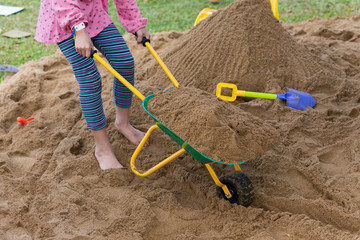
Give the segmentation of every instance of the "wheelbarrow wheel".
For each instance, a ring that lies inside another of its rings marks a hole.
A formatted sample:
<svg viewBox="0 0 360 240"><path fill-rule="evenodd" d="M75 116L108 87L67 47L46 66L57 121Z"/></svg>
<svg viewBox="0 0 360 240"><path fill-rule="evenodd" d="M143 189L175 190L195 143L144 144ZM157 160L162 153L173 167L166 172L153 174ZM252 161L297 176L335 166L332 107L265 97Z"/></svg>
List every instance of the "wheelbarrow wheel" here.
<svg viewBox="0 0 360 240"><path fill-rule="evenodd" d="M254 195L254 190L253 185L251 181L244 173L236 171L226 175L222 176L219 180L228 187L229 190L232 196L233 197L229 198L226 197L224 192L221 187L217 187L217 194L219 197L229 201L232 204L236 203L236 204L244 206L249 206L253 201L255 196Z"/></svg>

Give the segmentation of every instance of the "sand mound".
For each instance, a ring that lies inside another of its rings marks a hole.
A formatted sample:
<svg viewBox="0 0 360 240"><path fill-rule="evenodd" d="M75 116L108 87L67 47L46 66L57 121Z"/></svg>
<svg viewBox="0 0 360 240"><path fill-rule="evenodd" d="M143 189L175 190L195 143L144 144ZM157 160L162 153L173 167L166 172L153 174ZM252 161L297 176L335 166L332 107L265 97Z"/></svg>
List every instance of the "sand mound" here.
<svg viewBox="0 0 360 240"><path fill-rule="evenodd" d="M181 85L196 87L214 94L217 83L222 82L235 83L239 89L251 91L280 93L288 88L313 92L325 88L331 90L343 74L310 53L306 47L296 42L291 36L272 15L269 1L261 0L247 0L233 2L225 9L211 15L206 21L202 21L185 35L174 41L164 54L164 59ZM168 83L162 79L166 75L159 69L151 80L161 85Z"/></svg>
<svg viewBox="0 0 360 240"><path fill-rule="evenodd" d="M240 112L252 121L249 126L256 125L260 118L261 128L248 130L255 136L269 126L282 136L282 145L262 156L241 165L244 172L251 180L255 189L255 200L249 208L232 204L216 197L216 187L203 165L186 153L145 179L128 170L101 171L92 155L94 145L91 133L87 130L79 107L77 84L70 67L60 52L22 65L20 71L0 84L0 233L0 239L203 239L358 239L360 226L360 139L360 108L359 101L360 64L359 30L360 16L349 18L316 19L298 24L282 24L273 19L267 2L258 0L251 1L243 0L234 3L203 21L196 28L184 33L171 32L153 34L152 45L183 87L189 87L203 95L213 94L219 81L232 82L246 90L280 92L287 87L310 92L317 101L316 107L301 111L284 106L283 102L258 99L236 100L233 104L209 98L211 102L203 111L213 110L218 122L225 125L229 119L220 118ZM160 92L172 85L146 48L134 44L133 36L125 35L136 61L136 88L145 95ZM103 100L108 122L108 132L116 154L122 164L127 166L136 147L128 142L114 127L114 105L112 97L112 75L99 65L103 81ZM136 165L140 172L148 169L178 150L179 146L161 131L155 131L150 139L151 144L139 154ZM154 122L141 106L140 100L135 97L130 120L136 127L146 131ZM219 177L234 170L231 166L212 164ZM191 102L196 100L185 91L183 95L174 96L182 102ZM17 116L35 118L24 126L16 123ZM225 146L229 143L219 139L218 146ZM245 118L233 116L236 122L242 122Z"/></svg>
<svg viewBox="0 0 360 240"><path fill-rule="evenodd" d="M153 115L166 126L204 155L214 160L225 163L238 163L254 158L278 145L280 141L279 135L275 129L258 118L226 102L219 100L213 95L198 89L180 87L156 95L149 102L149 112Z"/></svg>

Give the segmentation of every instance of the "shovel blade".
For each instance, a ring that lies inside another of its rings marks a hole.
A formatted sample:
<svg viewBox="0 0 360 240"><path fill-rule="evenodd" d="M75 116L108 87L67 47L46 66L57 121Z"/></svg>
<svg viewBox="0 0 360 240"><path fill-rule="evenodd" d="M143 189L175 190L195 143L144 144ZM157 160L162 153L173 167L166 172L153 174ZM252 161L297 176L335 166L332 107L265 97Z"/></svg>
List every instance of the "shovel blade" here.
<svg viewBox="0 0 360 240"><path fill-rule="evenodd" d="M308 107L314 107L316 103L315 99L309 94L307 93L296 90L289 88L288 87L288 91L285 95L284 99L286 100L287 106L299 110L304 110Z"/></svg>

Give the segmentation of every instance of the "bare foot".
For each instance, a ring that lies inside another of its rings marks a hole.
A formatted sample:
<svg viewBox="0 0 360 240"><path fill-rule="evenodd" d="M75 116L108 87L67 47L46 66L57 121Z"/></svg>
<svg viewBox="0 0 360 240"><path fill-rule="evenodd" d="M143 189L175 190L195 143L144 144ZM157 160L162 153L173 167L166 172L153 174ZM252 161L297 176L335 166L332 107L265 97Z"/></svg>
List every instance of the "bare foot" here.
<svg viewBox="0 0 360 240"><path fill-rule="evenodd" d="M115 123L116 128L132 143L138 146L145 135L145 133L135 128L129 123L123 124ZM144 146L148 146L149 144L147 141Z"/></svg>
<svg viewBox="0 0 360 240"><path fill-rule="evenodd" d="M95 159L97 160L99 165L102 170L105 170L113 168L124 168L124 166L119 163L115 155L112 150L98 150L96 147L94 154Z"/></svg>

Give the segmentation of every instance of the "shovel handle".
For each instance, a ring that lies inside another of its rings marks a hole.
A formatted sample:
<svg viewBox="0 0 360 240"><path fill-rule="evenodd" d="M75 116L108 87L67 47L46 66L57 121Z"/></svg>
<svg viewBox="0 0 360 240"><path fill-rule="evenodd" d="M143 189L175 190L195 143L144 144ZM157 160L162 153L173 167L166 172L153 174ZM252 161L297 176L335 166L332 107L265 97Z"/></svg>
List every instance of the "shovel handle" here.
<svg viewBox="0 0 360 240"><path fill-rule="evenodd" d="M179 84L168 68L166 66L154 49L152 47L150 44L150 40L145 37L143 37L142 42L143 46L146 46L155 59L159 64L163 70L169 78L176 88L177 86L178 88ZM135 33L136 38L137 37L137 33Z"/></svg>
<svg viewBox="0 0 360 240"><path fill-rule="evenodd" d="M179 85L179 84L168 68L166 66L158 55L152 47L149 42L145 42L145 45L148 49L159 64L163 70L169 78L175 87L178 87Z"/></svg>
<svg viewBox="0 0 360 240"><path fill-rule="evenodd" d="M265 99L270 99L275 100L277 98L277 94L264 93L254 92L244 91L245 93L244 97L258 98Z"/></svg>
<svg viewBox="0 0 360 240"><path fill-rule="evenodd" d="M278 5L278 0L270 0L271 6L272 11L275 18L276 16L277 20L279 20Z"/></svg>
<svg viewBox="0 0 360 240"><path fill-rule="evenodd" d="M275 99L277 98L277 94L262 93L256 92L252 92L240 90L237 90L237 86L235 84L225 83L218 83L216 92L216 96L226 101L232 102L235 101L238 96L241 97L261 98L264 99ZM231 89L231 96L226 96L222 95L222 89L225 88Z"/></svg>
<svg viewBox="0 0 360 240"><path fill-rule="evenodd" d="M91 56L92 57L98 61L101 64L109 71L121 82L131 91L139 98L140 98L142 102L145 98L145 96L143 95L133 86L124 78L114 69L96 53L97 51L92 49Z"/></svg>

